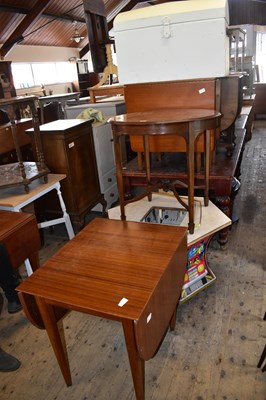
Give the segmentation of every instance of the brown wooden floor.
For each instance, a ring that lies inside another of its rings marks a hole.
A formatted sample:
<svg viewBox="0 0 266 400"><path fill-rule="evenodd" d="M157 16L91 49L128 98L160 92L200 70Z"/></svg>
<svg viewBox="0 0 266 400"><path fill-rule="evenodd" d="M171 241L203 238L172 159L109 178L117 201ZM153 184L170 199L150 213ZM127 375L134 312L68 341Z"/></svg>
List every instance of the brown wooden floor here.
<svg viewBox="0 0 266 400"><path fill-rule="evenodd" d="M255 368L266 340L266 322L262 320L266 307L265 285L266 263L266 121L256 121L256 128L251 142L247 142L242 165L241 188L236 198L235 209L240 218L239 222L233 226L229 236L229 242L226 251L219 250L216 240L212 242L209 253L209 262L217 277L217 282L178 308L176 330L168 334L155 358L146 363L146 400L266 400L266 374ZM3 348L20 359L23 365L16 372L0 374L0 400L131 400L135 399L129 366L121 327L118 323L72 312L65 320L66 336L73 381L72 387L66 388L45 331L41 331L31 325L21 312L15 315L9 315L5 307L0 319L0 343ZM57 226L52 236L47 229L45 236L45 246L41 252L41 260L45 259L67 240L65 230Z"/></svg>

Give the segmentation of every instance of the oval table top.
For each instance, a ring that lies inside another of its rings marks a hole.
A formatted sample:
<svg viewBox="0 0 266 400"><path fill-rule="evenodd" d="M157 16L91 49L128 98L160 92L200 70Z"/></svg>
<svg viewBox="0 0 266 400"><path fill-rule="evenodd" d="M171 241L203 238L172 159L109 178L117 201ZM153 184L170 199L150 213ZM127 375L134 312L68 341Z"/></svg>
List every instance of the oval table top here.
<svg viewBox="0 0 266 400"><path fill-rule="evenodd" d="M129 124L140 125L174 123L178 123L195 121L213 119L221 117L221 113L215 110L205 109L192 109L171 108L167 109L160 109L152 111L130 113L114 116L107 121L115 125L125 125Z"/></svg>

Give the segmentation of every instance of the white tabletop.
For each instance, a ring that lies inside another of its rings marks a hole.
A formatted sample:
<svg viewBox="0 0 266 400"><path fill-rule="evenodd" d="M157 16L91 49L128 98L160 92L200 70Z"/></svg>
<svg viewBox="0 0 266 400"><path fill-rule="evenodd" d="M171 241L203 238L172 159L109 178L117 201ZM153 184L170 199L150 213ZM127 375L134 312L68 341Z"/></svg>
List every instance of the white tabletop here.
<svg viewBox="0 0 266 400"><path fill-rule="evenodd" d="M230 225L231 221L223 212L210 201L207 207L204 206L204 198L195 197L195 227L194 234L187 234L188 246L193 244L208 236L209 236ZM175 197L167 194L152 194L152 201L148 201L147 197L137 202L133 202L126 205L125 208L126 219L129 221L140 221L150 208L156 206L167 208L167 207L176 208L183 208L181 204L177 201ZM117 206L108 210L108 215L110 219L120 219L120 206ZM187 215L179 226L188 226L188 212ZM187 199L186 197L182 197L182 199Z"/></svg>
<svg viewBox="0 0 266 400"><path fill-rule="evenodd" d="M25 190L24 185L21 185L5 188L0 189L0 208L3 209L7 208L12 209L18 209L28 204L55 188L58 183L59 182L66 177L66 175L60 174L48 174L48 181L49 182L45 183L43 177L35 180L29 184L29 193L26 193Z"/></svg>

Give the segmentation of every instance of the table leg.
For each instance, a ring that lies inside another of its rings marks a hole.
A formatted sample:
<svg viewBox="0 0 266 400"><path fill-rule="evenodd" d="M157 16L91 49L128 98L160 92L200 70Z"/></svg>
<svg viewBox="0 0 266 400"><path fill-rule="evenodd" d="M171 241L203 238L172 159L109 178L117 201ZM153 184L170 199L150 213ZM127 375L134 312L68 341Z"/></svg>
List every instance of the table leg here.
<svg viewBox="0 0 266 400"><path fill-rule="evenodd" d="M169 324L170 330L170 331L174 331L176 324L177 308L178 305L177 305L172 316Z"/></svg>
<svg viewBox="0 0 266 400"><path fill-rule="evenodd" d="M96 102L95 100L94 91L93 90L89 90L90 102L92 104Z"/></svg>
<svg viewBox="0 0 266 400"><path fill-rule="evenodd" d="M221 211L222 211L230 218L231 218L230 213L231 205L231 201L230 196L218 196L216 197L215 198L215 203ZM228 237L229 227L227 227L219 231L219 237L218 242L223 250L224 249L225 249L228 241Z"/></svg>
<svg viewBox="0 0 266 400"><path fill-rule="evenodd" d="M137 347L135 339L134 326L134 321L122 321L124 334L131 370L134 386L136 397L137 400L145 400L145 362L140 358Z"/></svg>
<svg viewBox="0 0 266 400"><path fill-rule="evenodd" d="M72 226L71 221L69 215L66 211L66 207L62 196L60 183L58 181L58 184L56 186L57 193L59 200L62 212L63 212L63 216L65 223L66 228L68 233L69 239L72 239L75 235Z"/></svg>
<svg viewBox="0 0 266 400"><path fill-rule="evenodd" d="M32 271L36 271L39 267L40 265L39 256L38 252L34 253L29 256L29 259Z"/></svg>
<svg viewBox="0 0 266 400"><path fill-rule="evenodd" d="M44 105L40 104L41 116L41 124L44 124L44 111L43 106Z"/></svg>
<svg viewBox="0 0 266 400"><path fill-rule="evenodd" d="M44 299L36 296L35 298L46 330L52 346L60 368L65 381L68 387L72 385L71 374L69 364L66 347L63 331L63 329L59 329L56 319L54 311L52 306L46 303Z"/></svg>
<svg viewBox="0 0 266 400"><path fill-rule="evenodd" d="M115 159L116 163L116 174L118 190L121 214L121 220L125 220L126 218L125 213L125 209L124 188L123 183L122 168L122 164L120 148L120 136L116 136L114 131L113 130L114 142Z"/></svg>
<svg viewBox="0 0 266 400"><path fill-rule="evenodd" d="M208 206L209 198L209 187L210 167L210 130L206 129L205 134L205 156L204 154L205 162L205 179L204 198L204 205L207 206Z"/></svg>
<svg viewBox="0 0 266 400"><path fill-rule="evenodd" d="M194 150L195 139L194 136L194 127L192 123L189 123L189 129L187 149L188 163L187 173L188 177L188 191L189 221L188 227L189 229L189 233L192 234L194 233L194 225L195 227L194 220L194 155L195 157Z"/></svg>

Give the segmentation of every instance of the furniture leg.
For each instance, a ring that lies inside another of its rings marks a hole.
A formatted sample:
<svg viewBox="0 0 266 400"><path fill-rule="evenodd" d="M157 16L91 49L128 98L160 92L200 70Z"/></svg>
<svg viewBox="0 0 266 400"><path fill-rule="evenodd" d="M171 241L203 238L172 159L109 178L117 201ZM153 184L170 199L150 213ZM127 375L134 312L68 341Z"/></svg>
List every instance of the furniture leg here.
<svg viewBox="0 0 266 400"><path fill-rule="evenodd" d="M69 239L71 239L75 236L70 219L70 218L67 212L66 213L66 208L62 195L60 187L60 183L58 183L56 187L57 193L62 211L63 212L63 216L68 234L69 235Z"/></svg>
<svg viewBox="0 0 266 400"><path fill-rule="evenodd" d="M114 147L115 153L116 167L117 183L119 196L120 204L121 216L121 220L125 220L126 219L125 214L125 207L124 200L125 202L124 195L123 181L122 172L122 165L120 147L120 137L118 136L119 137L114 136Z"/></svg>
<svg viewBox="0 0 266 400"><path fill-rule="evenodd" d="M262 353L259 361L257 367L259 368L261 367L263 362L266 358L266 344ZM265 364L262 369L262 372L265 372L266 370L266 364ZM263 318L264 321L266 321L266 311Z"/></svg>
<svg viewBox="0 0 266 400"><path fill-rule="evenodd" d="M44 299L36 296L35 298L46 330L58 362L58 363L67 386L71 386L72 384L71 374L67 354L66 345L64 335L62 335L62 327L58 327L54 311L52 306L46 303Z"/></svg>
<svg viewBox="0 0 266 400"><path fill-rule="evenodd" d="M219 196L215 198L215 202L216 204L222 212L223 211L230 219L230 208L231 200L229 196ZM226 245L228 241L228 237L229 227L220 230L219 232L219 236L218 243L220 244L221 248L221 249L225 249Z"/></svg>
<svg viewBox="0 0 266 400"><path fill-rule="evenodd" d="M9 115L11 125L11 129L12 135L16 150L16 154L18 159L18 163L21 176L22 176L23 180L26 180L26 174L23 161L22 158L21 150L19 144L19 142L17 136L17 130L15 118L15 114L9 107L8 117Z"/></svg>
<svg viewBox="0 0 266 400"><path fill-rule="evenodd" d="M49 221L45 221L38 224L38 228L43 228L55 225L62 223L64 223L66 227L68 233L69 239L71 239L75 236L71 222L69 215L66 210L66 208L62 195L61 190L61 186L59 182L57 182L54 188L56 189L59 200L60 206L64 217L55 219Z"/></svg>
<svg viewBox="0 0 266 400"><path fill-rule="evenodd" d="M34 253L29 256L29 260L31 267L32 271L36 271L39 267L40 265L38 253Z"/></svg>
<svg viewBox="0 0 266 400"><path fill-rule="evenodd" d="M196 172L199 173L201 169L201 154L200 152L196 152L195 154L196 162Z"/></svg>
<svg viewBox="0 0 266 400"><path fill-rule="evenodd" d="M137 153L137 157L138 169L141 171L143 168L143 160L142 153L140 152Z"/></svg>
<svg viewBox="0 0 266 400"><path fill-rule="evenodd" d="M194 155L194 128L193 123L189 123L188 147L188 194L189 216L189 222L188 226L190 235L194 233Z"/></svg>
<svg viewBox="0 0 266 400"><path fill-rule="evenodd" d="M151 174L150 161L149 144L149 137L146 135L144 135L143 138L144 156L145 163L146 177L146 181L147 187L148 189L151 185Z"/></svg>
<svg viewBox="0 0 266 400"><path fill-rule="evenodd" d="M89 90L90 99L90 103L95 103L95 98L93 90Z"/></svg>
<svg viewBox="0 0 266 400"><path fill-rule="evenodd" d="M24 263L28 277L29 276L33 273L33 270L29 259L26 259L24 262Z"/></svg>
<svg viewBox="0 0 266 400"><path fill-rule="evenodd" d="M38 162L40 163L40 168L43 169L45 168L45 164L44 155L43 151L39 125L39 120L36 107L34 102L32 102L31 104L30 102L30 107L32 114L32 119L34 130L34 135L35 147L37 155ZM47 183L47 180L44 182ZM47 179L47 174L46 177Z"/></svg>
<svg viewBox="0 0 266 400"><path fill-rule="evenodd" d="M169 327L170 325L170 331L174 331L176 324L177 308L178 307L176 307L170 321Z"/></svg>
<svg viewBox="0 0 266 400"><path fill-rule="evenodd" d="M134 329L134 321L122 321L123 328L124 334L131 370L134 386L136 397L137 400L145 400L145 362L140 358L137 347L135 338Z"/></svg>
<svg viewBox="0 0 266 400"><path fill-rule="evenodd" d="M207 206L208 206L209 198L209 186L210 166L210 130L208 129L206 129L205 134L205 142L204 140L205 146L205 156L204 154L205 162L205 180L204 199L204 205Z"/></svg>
<svg viewBox="0 0 266 400"><path fill-rule="evenodd" d="M257 366L259 369L262 365L262 364L266 357L266 344L262 353L259 361Z"/></svg>

